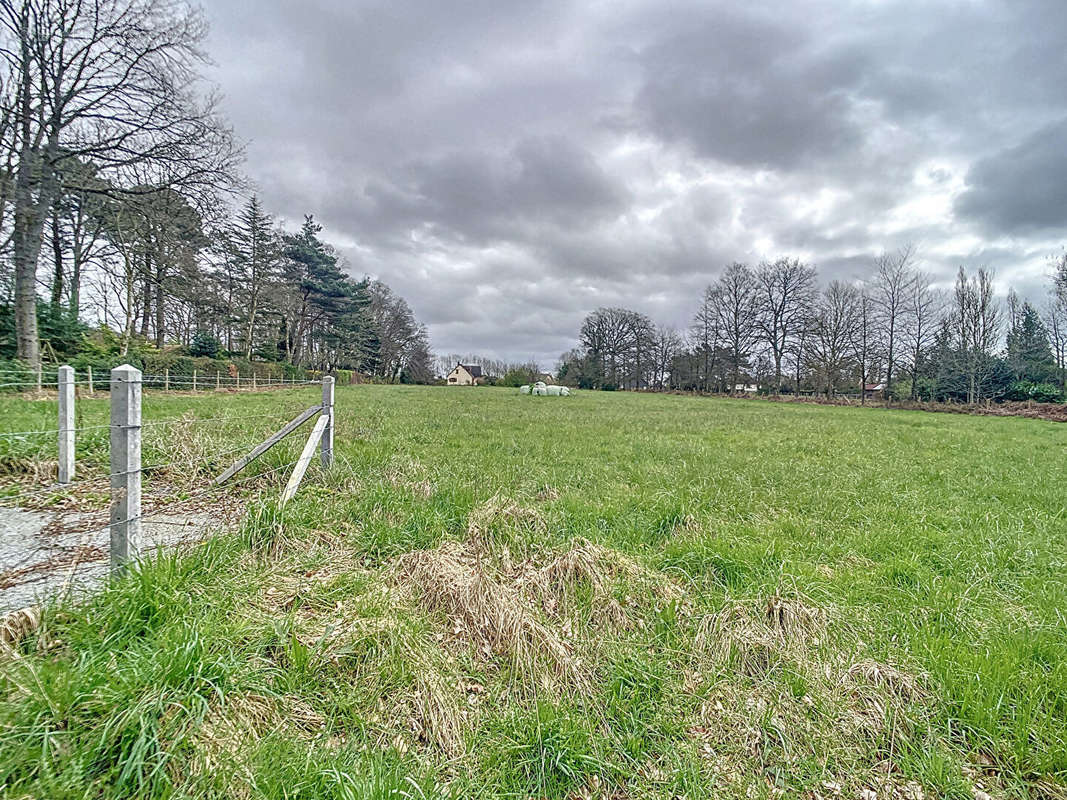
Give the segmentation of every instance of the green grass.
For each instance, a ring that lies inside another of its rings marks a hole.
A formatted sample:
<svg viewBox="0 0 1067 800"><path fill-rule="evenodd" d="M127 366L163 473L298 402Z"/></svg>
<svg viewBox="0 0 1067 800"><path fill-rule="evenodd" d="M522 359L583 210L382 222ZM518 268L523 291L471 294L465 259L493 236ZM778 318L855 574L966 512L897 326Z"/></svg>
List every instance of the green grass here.
<svg viewBox="0 0 1067 800"><path fill-rule="evenodd" d="M534 398L503 390L360 386L338 388L337 467L311 473L296 500L281 512L264 478L241 528L182 557L162 556L80 606L49 608L40 631L4 662L0 685L0 784L14 797L611 797L766 797L863 788L918 783L929 796L970 797L973 784L1006 797L1062 796L1067 778L1067 427L1033 420L582 391L571 398ZM311 389L289 394L146 398L145 419L296 412L316 401ZM181 477L192 488L230 459L212 455L264 435L274 422L248 419L187 450L197 467ZM7 430L53 427L54 405L4 397L0 406ZM50 444L0 441L0 473L24 473L49 455ZM78 445L86 470L106 466L106 436L87 435ZM175 442L146 428L146 453L167 459ZM107 420L103 400L83 402L85 425ZM300 443L293 442L270 463L285 464Z"/></svg>

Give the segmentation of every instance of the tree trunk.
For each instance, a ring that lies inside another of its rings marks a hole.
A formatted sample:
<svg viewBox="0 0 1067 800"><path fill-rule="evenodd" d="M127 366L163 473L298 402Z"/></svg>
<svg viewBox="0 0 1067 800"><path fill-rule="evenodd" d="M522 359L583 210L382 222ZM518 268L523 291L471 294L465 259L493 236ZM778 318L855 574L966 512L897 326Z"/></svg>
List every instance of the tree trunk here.
<svg viewBox="0 0 1067 800"><path fill-rule="evenodd" d="M16 339L16 357L34 367L40 365L40 348L36 312L36 273L44 221L40 203L47 200L50 205L51 197L47 197L46 188L51 176L47 174L40 176L43 182L36 203L33 197L33 168L38 155L31 140L30 122L32 115L32 93L34 86L31 65L29 28L29 7L24 4L20 17L20 83L18 96L19 102L21 143L14 191L13 206L12 254L15 277L14 315Z"/></svg>
<svg viewBox="0 0 1067 800"><path fill-rule="evenodd" d="M51 217L51 235L54 266L54 270L51 291L51 304L54 310L58 310L62 302L64 283L63 245L61 230L60 207L60 200L58 196L52 204Z"/></svg>
<svg viewBox="0 0 1067 800"><path fill-rule="evenodd" d="M165 308L164 295L165 267L162 259L159 259L157 267L155 293L155 323L156 327L155 336L157 348L162 349L165 343Z"/></svg>
<svg viewBox="0 0 1067 800"><path fill-rule="evenodd" d="M79 317L80 311L80 286L83 256L80 243L76 240L73 245L72 260L72 267L68 307L70 315L75 320Z"/></svg>
<svg viewBox="0 0 1067 800"><path fill-rule="evenodd" d="M144 255L143 270L143 306L141 312L140 336L144 338L148 338L151 317L152 295L152 266L151 259L147 251Z"/></svg>

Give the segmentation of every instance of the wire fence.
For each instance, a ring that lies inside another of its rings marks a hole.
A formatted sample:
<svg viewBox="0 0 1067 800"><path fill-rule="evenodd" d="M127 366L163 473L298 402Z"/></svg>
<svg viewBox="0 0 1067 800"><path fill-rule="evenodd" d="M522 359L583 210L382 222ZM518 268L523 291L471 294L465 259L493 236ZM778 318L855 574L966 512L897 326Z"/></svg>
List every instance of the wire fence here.
<svg viewBox="0 0 1067 800"><path fill-rule="evenodd" d="M261 390L307 385L321 385L321 378L297 377L287 377L253 371L245 374L235 368L232 372L228 370L180 372L170 373L168 369L161 373L146 374L142 376L143 388L168 391ZM59 385L60 365L41 366L36 370L0 370L0 392L56 391ZM92 391L105 391L110 389L109 373L86 369L75 370L73 382L78 387Z"/></svg>
<svg viewBox="0 0 1067 800"><path fill-rule="evenodd" d="M218 406L179 405L177 417L173 400L157 406L141 400L158 376L143 376L127 366L136 380L110 380L110 422L76 418L73 374L57 374L58 409L56 426L0 431L0 474L10 479L0 479L0 613L21 607L70 588L95 586L123 565L157 549L179 546L237 519L250 495L278 492L285 474L298 481L307 465L310 440L298 458L299 440L284 438L312 416L326 417L315 429L330 432L322 441L321 458L324 467L332 461L333 379L293 381L284 385L294 389L322 388L321 401L308 408L306 393L287 394L286 402L271 401L272 411L261 413L224 412L201 417L195 412ZM224 482L217 480L234 470L244 473ZM149 418L141 420L142 408Z"/></svg>

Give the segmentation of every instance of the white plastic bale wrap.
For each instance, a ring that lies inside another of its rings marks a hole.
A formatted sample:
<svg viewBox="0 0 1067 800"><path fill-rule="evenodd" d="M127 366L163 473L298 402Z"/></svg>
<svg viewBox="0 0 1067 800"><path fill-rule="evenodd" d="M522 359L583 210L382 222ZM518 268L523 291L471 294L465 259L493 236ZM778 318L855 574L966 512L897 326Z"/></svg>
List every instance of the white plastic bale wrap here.
<svg viewBox="0 0 1067 800"><path fill-rule="evenodd" d="M532 385L524 385L518 388L521 394L530 394L536 396L569 396L571 391L566 387L555 385L546 385L543 381L539 381Z"/></svg>

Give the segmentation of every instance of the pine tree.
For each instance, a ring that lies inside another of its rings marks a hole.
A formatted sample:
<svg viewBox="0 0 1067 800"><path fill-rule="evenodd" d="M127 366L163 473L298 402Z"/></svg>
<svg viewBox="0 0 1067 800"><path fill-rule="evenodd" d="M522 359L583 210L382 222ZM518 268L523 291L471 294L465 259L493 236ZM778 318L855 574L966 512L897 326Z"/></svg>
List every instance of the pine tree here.
<svg viewBox="0 0 1067 800"><path fill-rule="evenodd" d="M280 263L280 246L272 218L263 211L257 196L253 195L239 214L228 232L225 242L227 253L239 282L241 308L246 316L243 321L244 335L243 347L247 358L251 358L255 346L256 328L272 287L277 280Z"/></svg>
<svg viewBox="0 0 1067 800"><path fill-rule="evenodd" d="M1022 305L1016 323L1007 335L1007 361L1015 380L1033 383L1040 383L1054 380L1056 367L1049 340L1048 332L1035 309L1027 302Z"/></svg>

